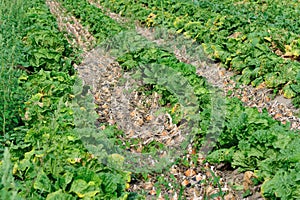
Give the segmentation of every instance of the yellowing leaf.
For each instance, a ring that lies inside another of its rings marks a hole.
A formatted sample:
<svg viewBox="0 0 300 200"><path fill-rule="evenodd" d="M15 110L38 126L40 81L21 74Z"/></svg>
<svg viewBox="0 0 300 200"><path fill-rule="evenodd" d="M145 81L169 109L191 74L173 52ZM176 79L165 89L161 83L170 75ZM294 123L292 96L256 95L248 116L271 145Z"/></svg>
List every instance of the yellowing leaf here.
<svg viewBox="0 0 300 200"><path fill-rule="evenodd" d="M264 37L264 39L270 42L273 40L269 37Z"/></svg>
<svg viewBox="0 0 300 200"><path fill-rule="evenodd" d="M83 194L79 194L82 196L81 198L86 197L91 198L95 196L96 194L100 192L100 190L94 190L96 191L91 191ZM81 197L79 195L77 196Z"/></svg>
<svg viewBox="0 0 300 200"><path fill-rule="evenodd" d="M283 88L283 93L284 97L289 99L295 97L296 95L296 93L289 87L291 86L287 86Z"/></svg>
<svg viewBox="0 0 300 200"><path fill-rule="evenodd" d="M83 198L84 196L85 195L78 192L74 192L78 195L79 198Z"/></svg>
<svg viewBox="0 0 300 200"><path fill-rule="evenodd" d="M72 136L67 136L67 139L70 141L74 141L76 139Z"/></svg>

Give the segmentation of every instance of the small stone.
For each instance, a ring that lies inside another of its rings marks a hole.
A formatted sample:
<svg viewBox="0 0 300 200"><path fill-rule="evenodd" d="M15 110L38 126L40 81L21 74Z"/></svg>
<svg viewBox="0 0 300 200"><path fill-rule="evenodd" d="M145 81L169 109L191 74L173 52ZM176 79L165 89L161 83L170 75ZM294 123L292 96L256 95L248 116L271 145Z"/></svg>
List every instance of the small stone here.
<svg viewBox="0 0 300 200"><path fill-rule="evenodd" d="M182 187L183 186L188 186L186 185L190 184L188 180L185 179L185 180L181 182Z"/></svg>
<svg viewBox="0 0 300 200"><path fill-rule="evenodd" d="M113 119L109 119L111 120L108 120L108 122L110 125L114 125L116 123Z"/></svg>
<svg viewBox="0 0 300 200"><path fill-rule="evenodd" d="M293 115L294 114L290 111L285 114L289 117L292 117Z"/></svg>
<svg viewBox="0 0 300 200"><path fill-rule="evenodd" d="M210 170L206 171L206 175L207 177L211 177L212 176L210 171L208 171Z"/></svg>
<svg viewBox="0 0 300 200"><path fill-rule="evenodd" d="M250 185L252 185L252 181L251 179L254 175L255 174L251 171L246 171L244 174L243 182L243 186L244 190L245 191L249 189Z"/></svg>
<svg viewBox="0 0 300 200"><path fill-rule="evenodd" d="M206 186L206 191L205 191L207 196L210 196L211 195L213 191L213 188L210 184L207 188Z"/></svg>
<svg viewBox="0 0 300 200"><path fill-rule="evenodd" d="M244 102L248 102L249 100L247 96L243 96L241 100Z"/></svg>
<svg viewBox="0 0 300 200"><path fill-rule="evenodd" d="M282 114L280 113L276 113L274 117L276 119L283 117L282 116Z"/></svg>
<svg viewBox="0 0 300 200"><path fill-rule="evenodd" d="M165 130L163 130L161 134L163 136L167 136L168 134L169 133Z"/></svg>
<svg viewBox="0 0 300 200"><path fill-rule="evenodd" d="M200 173L195 176L197 177L195 177L197 182L201 181L203 177L202 176Z"/></svg>
<svg viewBox="0 0 300 200"><path fill-rule="evenodd" d="M153 188L153 184L150 182L146 182L144 186L144 189L147 190L151 190Z"/></svg>
<svg viewBox="0 0 300 200"><path fill-rule="evenodd" d="M148 194L152 195L156 195L156 191L154 190L152 190L148 192L150 193Z"/></svg>
<svg viewBox="0 0 300 200"><path fill-rule="evenodd" d="M231 193L229 193L223 197L225 198L223 199L228 200L235 200L235 198L233 194Z"/></svg>
<svg viewBox="0 0 300 200"><path fill-rule="evenodd" d="M128 134L128 137L130 137L134 136L135 133L134 130L130 129L127 134Z"/></svg>
<svg viewBox="0 0 300 200"><path fill-rule="evenodd" d="M101 107L104 109L106 109L110 107L106 104L103 104Z"/></svg>
<svg viewBox="0 0 300 200"><path fill-rule="evenodd" d="M135 110L131 112L130 115L131 117L135 117L137 114Z"/></svg>
<svg viewBox="0 0 300 200"><path fill-rule="evenodd" d="M148 122L153 120L153 116L151 115L147 115L145 119L146 119L147 123Z"/></svg>
<svg viewBox="0 0 300 200"><path fill-rule="evenodd" d="M136 125L141 126L144 124L144 120L143 122L142 118L139 118L135 123Z"/></svg>
<svg viewBox="0 0 300 200"><path fill-rule="evenodd" d="M193 169L189 169L185 171L184 174L188 177L190 177L196 175L196 173Z"/></svg>

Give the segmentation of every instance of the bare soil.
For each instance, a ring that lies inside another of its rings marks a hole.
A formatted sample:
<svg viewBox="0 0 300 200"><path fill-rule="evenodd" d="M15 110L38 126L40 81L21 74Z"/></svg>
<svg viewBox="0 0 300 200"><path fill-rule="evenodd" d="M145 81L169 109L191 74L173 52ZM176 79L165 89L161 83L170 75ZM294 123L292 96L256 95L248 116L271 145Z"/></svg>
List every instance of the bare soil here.
<svg viewBox="0 0 300 200"><path fill-rule="evenodd" d="M169 145L175 144L181 141L180 127L173 123L168 112L156 116L157 111L163 108L158 103L160 96L154 93L150 96L146 96L136 91L125 92L135 84L128 82L122 83L125 77L130 75L125 73L113 57L99 48L90 49L95 46L95 38L80 23L78 19L69 15L57 1L46 0L50 10L57 19L60 29L69 32L66 36L71 44L81 47L84 51L84 58L82 64L74 66L86 85L92 86L91 92L94 96L97 107L96 111L99 116L98 122L116 125L126 133L121 139L125 141L135 138L141 139L140 148L130 148L134 152L141 152L144 146L154 140ZM158 191L157 185L163 176L167 183L163 188L161 193L166 195L175 200L180 196L180 186L184 187L181 195L187 199L199 200L221 191L226 192L225 199L257 199L261 198L259 186L254 186L251 181L254 172L241 173L223 164L215 165L203 163L204 157L199 154L196 160L192 159L197 154L190 146L185 156L189 166L179 163L175 164L161 173L149 173L146 179L136 173L130 185L129 191L145 193L147 199L165 199L164 195L157 195ZM220 65L206 58L201 55L195 58L188 50L193 44L182 42L182 38L176 37L172 34L157 34L157 30L143 27L136 23L136 31L147 39L169 49L173 49L173 52L180 61L192 64L197 67L197 74L206 78L208 82L224 91L224 96L230 92L232 97L238 97L244 102L245 106L257 107L260 111L265 108L273 118L282 122L291 124L291 129L300 129L300 119L295 115L300 111L293 107L289 100L280 95L274 96L271 90L266 88L262 85L257 88L250 86L237 84L234 80L235 72L227 70ZM119 15L106 11L110 17L121 23L127 21ZM253 195L243 198L243 194L248 188ZM100 5L91 0L89 1L102 9ZM214 177L221 177L216 182ZM180 46L176 45L176 38ZM99 128L105 129L105 125ZM213 199L221 199L219 196Z"/></svg>

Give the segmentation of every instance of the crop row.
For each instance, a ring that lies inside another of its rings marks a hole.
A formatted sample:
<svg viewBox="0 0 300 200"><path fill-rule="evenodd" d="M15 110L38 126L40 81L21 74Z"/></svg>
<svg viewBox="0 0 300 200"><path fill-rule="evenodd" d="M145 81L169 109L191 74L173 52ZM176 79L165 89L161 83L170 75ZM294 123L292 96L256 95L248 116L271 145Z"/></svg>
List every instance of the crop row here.
<svg viewBox="0 0 300 200"><path fill-rule="evenodd" d="M206 83L204 79L195 74L195 67L178 61L173 54L149 42L144 38L135 33L127 34L114 32L115 37L107 39L112 41L108 50L117 57L117 60L125 70L136 70L140 69L144 76L144 81L160 91L165 99L165 102L175 102L179 100L178 94L170 88L161 86L156 88L158 77L164 75L163 70L166 66L173 69L183 77L193 89L194 94L197 96L197 102L200 113L198 115L199 125L194 142L199 149L207 136L216 135L216 146L207 159L213 162L229 162L233 167L237 167L243 170L248 170L255 171L258 182L263 181L262 194L267 198L273 198L296 199L300 197L299 192L300 190L297 177L300 170L299 157L300 150L297 145L300 141L299 133L294 131L290 131L288 125L283 125L271 118L266 111L260 112L253 108L245 108L237 98L226 98L225 103L213 101L212 94L215 90ZM105 31L105 35L109 36L109 30L104 26L113 27L113 30L126 30L110 19L108 24L104 24L100 21L95 21L89 22L88 10L93 10L98 16L101 10L93 8L84 0L77 0L75 1L64 1L63 5L70 11L79 13L76 15L89 28L95 27L104 28L98 32ZM135 15L141 14L146 21L145 9L148 12L147 2L143 2L143 10L135 6L139 4L117 1L120 3L112 2L110 6L123 11L125 15L133 14L133 6ZM213 106L216 106L223 111L224 116L217 116L212 112ZM187 84L174 81L175 87L180 87ZM211 127L211 121L216 121L215 127Z"/></svg>
<svg viewBox="0 0 300 200"><path fill-rule="evenodd" d="M142 68L142 73L146 83L154 85L153 88L158 84L165 85L170 83L160 82L158 77L164 77L168 71L163 69L166 65L181 74L181 81L168 75L168 80L172 82L172 86L177 88L173 90L170 88L158 88L168 102L174 98L178 98L178 91L182 88L186 89L187 85L191 86L197 98L198 108L200 112L197 116L199 123L194 140L197 149L206 142L204 138L209 138L216 141L216 146L206 160L217 163L222 162L231 163L231 166L246 170L255 171L259 182L264 181L262 188L262 193L265 197L270 198L278 197L285 198L297 198L298 192L286 192L287 190L292 191L300 191L296 180L293 184L289 181L296 177L300 169L297 155L300 150L297 144L300 140L299 133L293 132L288 130L288 126L284 126L270 117L266 111L260 113L256 108L245 108L239 100L228 98L224 101L219 98L214 98L214 95L218 95L213 88L209 87L203 79L195 74L195 69L193 66L180 62L170 53L158 48L151 48L147 49L141 49L124 55L118 58L119 63L126 69L131 69ZM223 111L219 112L214 112L215 109ZM182 80L187 80L188 84L184 83ZM184 93L187 97L190 98L189 94Z"/></svg>
<svg viewBox="0 0 300 200"><path fill-rule="evenodd" d="M90 33L96 38L97 42L98 43L102 42L107 38L111 37L115 34L123 30L124 29L120 26L116 25L116 22L109 17L105 15L97 8L84 1L80 1L76 0L74 1L68 0L64 0L66 1L61 1L61 2L68 12L77 18L81 20L82 25L87 26Z"/></svg>
<svg viewBox="0 0 300 200"><path fill-rule="evenodd" d="M1 153L0 172L2 179L0 186L0 199L68 199L89 198L109 199L126 198L128 194L125 189L129 176L128 172L108 167L99 162L98 157L88 152L81 137L92 134L78 124L83 122L76 116L83 115L88 108L87 104L82 104L77 98L81 95L82 85L73 68L72 64L78 61L79 54L77 49L72 49L65 38L63 33L58 30L56 20L51 14L44 0L23 1L15 0L1 2L1 13L7 13L1 16L1 68L1 85L0 120L2 128L0 137L1 145Z"/></svg>
<svg viewBox="0 0 300 200"><path fill-rule="evenodd" d="M155 26L159 25L168 29L173 29L177 32L200 43L208 55L213 59L222 63L227 68L235 70L238 74L238 80L246 84L251 84L255 86L262 84L268 87L278 90L282 89L284 96L288 98L294 98L294 104L299 106L300 94L299 29L297 17L299 14L299 5L293 1L267 1L262 3L255 1L246 2L222 1L199 1L195 2L187 1L145 1L141 0L135 1L114 1L100 0L101 5L108 8L112 11L132 19L137 20L148 26Z"/></svg>

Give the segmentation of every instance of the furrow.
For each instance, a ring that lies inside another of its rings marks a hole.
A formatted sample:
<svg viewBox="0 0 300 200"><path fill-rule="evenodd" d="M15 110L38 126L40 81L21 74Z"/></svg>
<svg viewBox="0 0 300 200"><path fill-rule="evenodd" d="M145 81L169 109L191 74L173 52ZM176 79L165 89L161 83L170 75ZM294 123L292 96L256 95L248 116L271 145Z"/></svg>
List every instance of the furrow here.
<svg viewBox="0 0 300 200"><path fill-rule="evenodd" d="M83 27L79 20L74 17L75 16L70 16L67 12L61 5L59 2L51 0L47 0L46 3L48 5L51 12L56 18L58 23L59 28L61 31L65 31L69 34L70 34L73 39L71 39L68 34L66 36L70 44L77 46L84 50L86 52L92 48L95 44L95 38L89 32L85 27Z"/></svg>
<svg viewBox="0 0 300 200"><path fill-rule="evenodd" d="M180 61L194 65L197 69L197 74L206 78L209 83L224 90L225 94L241 99L245 106L255 107L260 111L266 109L271 116L284 124L289 123L292 130L300 130L300 118L296 116L299 114L300 110L295 108L292 104L290 99L284 98L282 94L274 95L271 89L267 88L262 85L256 88L252 86L241 84L234 80L235 76L234 72L227 70L217 63L214 63L205 57L199 48L199 54L186 52L188 48L199 46L199 45L192 44L192 40L184 39L180 36L175 36L175 33L171 33L167 30L161 30L157 28L147 28L135 23L136 31L150 41L154 42L163 47L168 47L168 49L173 49L173 52ZM109 16L113 19L121 23L128 22L128 19L125 18L104 8L98 3L93 0L89 0L90 3L101 9ZM162 31L164 33L158 33Z"/></svg>

